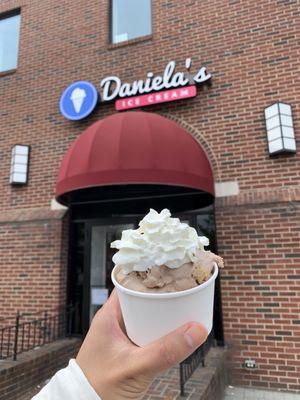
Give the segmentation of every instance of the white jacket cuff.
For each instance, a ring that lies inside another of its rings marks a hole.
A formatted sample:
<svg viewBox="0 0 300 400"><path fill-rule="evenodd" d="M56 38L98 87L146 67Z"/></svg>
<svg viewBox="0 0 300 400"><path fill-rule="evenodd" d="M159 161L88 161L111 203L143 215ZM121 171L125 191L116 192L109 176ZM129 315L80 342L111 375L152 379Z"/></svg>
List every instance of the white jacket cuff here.
<svg viewBox="0 0 300 400"><path fill-rule="evenodd" d="M101 400L101 399L90 384L81 369L78 365L75 359L71 359L67 367L58 371L51 379L47 385L36 395L31 400Z"/></svg>

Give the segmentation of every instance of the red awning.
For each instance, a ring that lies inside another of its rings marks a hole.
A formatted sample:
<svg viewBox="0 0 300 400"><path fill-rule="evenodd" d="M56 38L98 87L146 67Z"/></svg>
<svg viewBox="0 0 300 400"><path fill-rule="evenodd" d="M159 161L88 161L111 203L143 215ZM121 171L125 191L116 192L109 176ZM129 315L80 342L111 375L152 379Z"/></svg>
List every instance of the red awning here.
<svg viewBox="0 0 300 400"><path fill-rule="evenodd" d="M125 112L112 115L93 124L83 132L71 146L63 158L58 175L56 189L56 197L59 202L61 196L73 191L80 189L109 185L132 184L160 184L186 187L200 190L214 195L214 181L211 166L205 152L196 140L192 136L176 123L157 114L145 112Z"/></svg>

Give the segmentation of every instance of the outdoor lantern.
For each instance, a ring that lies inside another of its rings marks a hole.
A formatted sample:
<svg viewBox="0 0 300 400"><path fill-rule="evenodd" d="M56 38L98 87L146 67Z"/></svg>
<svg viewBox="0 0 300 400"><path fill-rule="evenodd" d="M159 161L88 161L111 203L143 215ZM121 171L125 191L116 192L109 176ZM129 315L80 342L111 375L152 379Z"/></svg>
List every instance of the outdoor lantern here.
<svg viewBox="0 0 300 400"><path fill-rule="evenodd" d="M28 178L28 172L29 158L30 146L26 145L15 145L12 150L12 155L10 175L10 184L14 184L23 185L27 184Z"/></svg>
<svg viewBox="0 0 300 400"><path fill-rule="evenodd" d="M269 154L272 155L276 154L289 152L296 153L296 144L293 126L292 114L291 105L280 102L278 102L264 109L266 125L267 135Z"/></svg>

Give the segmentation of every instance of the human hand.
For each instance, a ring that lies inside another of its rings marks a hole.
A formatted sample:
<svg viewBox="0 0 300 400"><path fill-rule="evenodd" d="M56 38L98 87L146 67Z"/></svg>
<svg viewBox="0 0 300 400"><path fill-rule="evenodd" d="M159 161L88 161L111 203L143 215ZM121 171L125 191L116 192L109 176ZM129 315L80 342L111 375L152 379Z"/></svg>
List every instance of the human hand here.
<svg viewBox="0 0 300 400"><path fill-rule="evenodd" d="M89 331L76 358L78 364L91 384L102 400L120 400L129 399L136 400L141 398L154 378L163 371L182 361L200 346L207 339L207 330L201 325L194 322L188 323L160 339L142 348L134 345L126 335L117 293L115 289L107 302L97 313L93 320Z"/></svg>

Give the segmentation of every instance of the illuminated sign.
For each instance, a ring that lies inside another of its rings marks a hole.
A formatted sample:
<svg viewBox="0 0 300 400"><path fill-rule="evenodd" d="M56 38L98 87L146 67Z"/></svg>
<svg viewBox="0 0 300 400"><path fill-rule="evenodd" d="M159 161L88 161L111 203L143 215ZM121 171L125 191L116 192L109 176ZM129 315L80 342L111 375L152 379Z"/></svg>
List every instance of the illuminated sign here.
<svg viewBox="0 0 300 400"><path fill-rule="evenodd" d="M162 75L156 75L152 72L147 73L145 79L136 80L130 83L124 82L117 76L108 76L101 80L100 85L101 96L100 103L115 101L115 107L117 111L141 107L195 97L197 93L197 85L203 84L211 78L211 74L207 72L206 67L202 65L193 75L190 71L192 62L188 57L185 61L185 67L184 71L176 71L176 61L170 61L166 66ZM90 112L81 112L81 107L90 105L92 109L95 107L98 97L92 96L89 101L83 87L82 89L79 84L83 82L75 82L66 89L62 96L60 103L60 108L62 113L66 118L75 120L85 118ZM67 105L66 110L63 110L62 104L64 104L63 97Z"/></svg>
<svg viewBox="0 0 300 400"><path fill-rule="evenodd" d="M96 88L90 82L84 81L77 81L68 86L65 90L61 96L59 105L61 113L64 117L70 120L80 120L88 116L94 109L98 101L98 94Z"/></svg>
<svg viewBox="0 0 300 400"><path fill-rule="evenodd" d="M141 107L166 102L184 99L196 96L196 85L201 84L207 81L211 78L211 74L206 72L206 67L202 66L193 76L190 72L192 62L188 57L185 62L185 72L176 71L176 65L175 61L170 61L167 65L162 75L155 75L151 72L147 72L145 80L136 80L131 83L126 82L122 83L121 79L116 76L110 76L103 79L100 83L100 87L102 90L102 102L116 100L115 107L118 111L127 109Z"/></svg>

